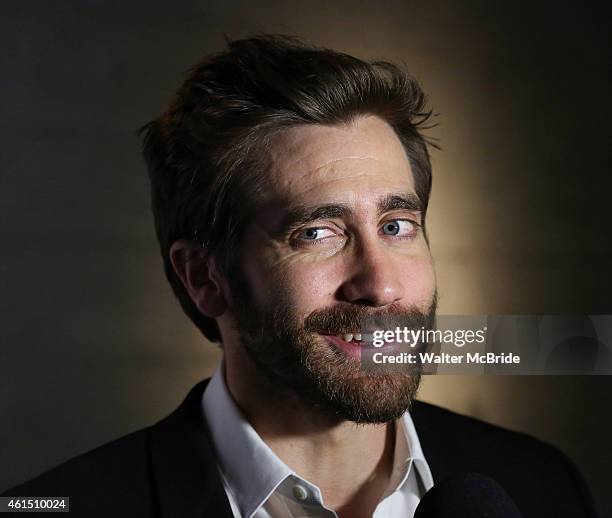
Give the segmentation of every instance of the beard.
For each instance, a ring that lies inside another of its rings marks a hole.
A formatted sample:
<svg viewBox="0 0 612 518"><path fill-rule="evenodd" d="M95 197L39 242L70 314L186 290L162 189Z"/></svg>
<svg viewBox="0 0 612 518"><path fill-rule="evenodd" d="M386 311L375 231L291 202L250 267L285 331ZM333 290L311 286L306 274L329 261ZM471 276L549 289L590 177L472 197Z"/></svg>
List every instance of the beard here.
<svg viewBox="0 0 612 518"><path fill-rule="evenodd" d="M436 294L425 313L414 307L407 308L393 303L381 310L366 306L338 306L315 310L300 322L290 306L279 301L272 310L259 309L242 284L239 295L234 299L240 302L232 307L241 342L251 361L273 386L276 394L288 404L299 404L314 417L351 421L357 423L386 423L397 419L408 410L417 393L421 378L420 370L411 369L410 373L402 372L371 372L363 368L359 360L344 353L321 335L341 335L363 329L364 322L399 322L410 329L433 329L435 320ZM389 325L386 330L396 327Z"/></svg>

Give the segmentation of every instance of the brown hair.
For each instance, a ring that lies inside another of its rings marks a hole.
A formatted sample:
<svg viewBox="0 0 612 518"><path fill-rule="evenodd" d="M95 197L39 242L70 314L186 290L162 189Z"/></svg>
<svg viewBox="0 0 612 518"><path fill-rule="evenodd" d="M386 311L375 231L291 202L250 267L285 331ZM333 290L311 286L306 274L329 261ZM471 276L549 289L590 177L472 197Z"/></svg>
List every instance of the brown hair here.
<svg viewBox="0 0 612 518"><path fill-rule="evenodd" d="M426 141L421 132L432 113L427 110L425 96L418 84L406 71L389 62L379 61L369 63L343 53L308 45L295 38L276 35L261 35L228 43L228 50L207 57L192 68L167 110L139 130L144 135L143 150L151 182L152 209L166 275L185 312L210 341L221 340L216 320L203 316L193 303L173 268L169 256L170 245L178 239L185 238L197 241L216 259L223 274L227 276L235 265L240 252L239 241L241 231L252 212L266 165L266 149L273 135L287 127L303 124L335 124L351 122L359 114L377 114L393 127L405 148L413 172L416 192L423 206L424 217L431 189L431 166Z"/></svg>

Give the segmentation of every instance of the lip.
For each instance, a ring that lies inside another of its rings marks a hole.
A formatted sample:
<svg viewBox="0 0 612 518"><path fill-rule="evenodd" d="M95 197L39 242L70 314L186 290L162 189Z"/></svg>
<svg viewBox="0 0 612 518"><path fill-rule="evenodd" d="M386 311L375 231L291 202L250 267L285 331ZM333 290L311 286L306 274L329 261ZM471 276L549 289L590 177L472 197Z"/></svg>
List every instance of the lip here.
<svg viewBox="0 0 612 518"><path fill-rule="evenodd" d="M335 347L351 357L361 360L362 356L362 351L365 349L386 354L392 354L398 352L401 344L394 342L385 343L382 347L374 347L372 343L368 341L356 341L347 342L336 335L320 334L326 339Z"/></svg>
<svg viewBox="0 0 612 518"><path fill-rule="evenodd" d="M322 336L338 349L339 349L347 355L356 359L359 360L361 359L361 352L363 347L365 347L365 342L354 342L356 341L347 342L337 336L333 335L322 334Z"/></svg>

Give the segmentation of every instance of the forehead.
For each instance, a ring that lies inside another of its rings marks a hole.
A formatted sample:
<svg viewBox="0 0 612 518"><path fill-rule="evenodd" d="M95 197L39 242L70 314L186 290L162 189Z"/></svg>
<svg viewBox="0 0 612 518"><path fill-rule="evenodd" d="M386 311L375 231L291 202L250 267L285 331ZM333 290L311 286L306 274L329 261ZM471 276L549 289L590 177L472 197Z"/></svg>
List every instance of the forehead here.
<svg viewBox="0 0 612 518"><path fill-rule="evenodd" d="M348 197L363 197L366 193L373 196L380 195L393 191L414 192L414 182L408 159L402 144L391 126L377 116L360 116L349 124L329 125L304 125L291 128L275 138L270 149L271 167L268 171L269 187L274 198L281 198L289 201L298 199L302 202L327 200L332 201L339 196Z"/></svg>

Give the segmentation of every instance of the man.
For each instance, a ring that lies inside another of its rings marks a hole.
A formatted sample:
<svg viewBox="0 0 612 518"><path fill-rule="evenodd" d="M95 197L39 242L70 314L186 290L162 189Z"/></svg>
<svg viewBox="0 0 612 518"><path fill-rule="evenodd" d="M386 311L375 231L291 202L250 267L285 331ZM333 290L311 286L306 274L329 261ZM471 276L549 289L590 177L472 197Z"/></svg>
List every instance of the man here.
<svg viewBox="0 0 612 518"><path fill-rule="evenodd" d="M310 47L296 40L278 36L261 36L230 43L227 51L209 57L194 67L166 112L144 128L144 150L152 185L153 211L166 274L184 310L207 338L223 347L223 360L212 379L196 386L179 409L163 421L79 457L7 493L11 495L70 496L71 513L82 516L378 517L412 516L421 498L434 484L460 472L478 472L493 478L506 490L524 516L594 516L590 496L578 472L560 452L529 437L503 430L414 400L420 378L418 373L374 373L361 369L360 356L368 346L361 333L368 318L405 319L416 327L431 327L436 307L435 276L424 221L431 187L431 164L422 130L429 116L421 88L405 72L388 63L369 63L332 51Z"/></svg>

